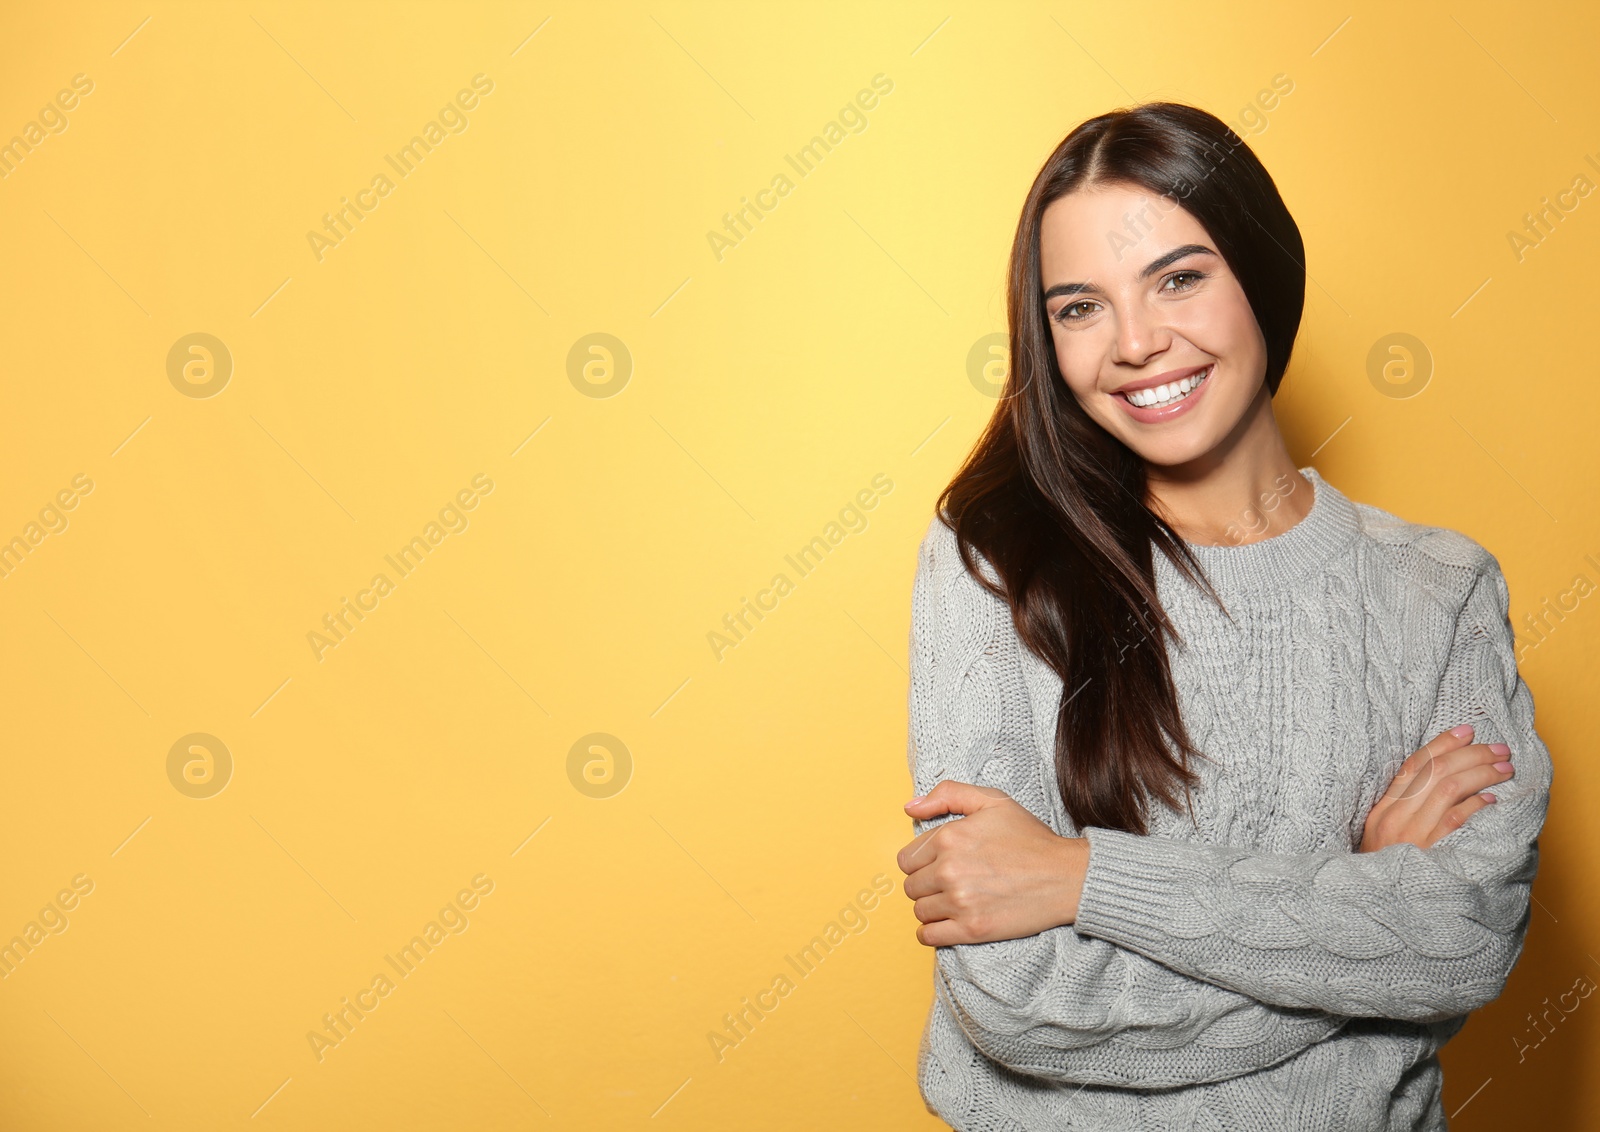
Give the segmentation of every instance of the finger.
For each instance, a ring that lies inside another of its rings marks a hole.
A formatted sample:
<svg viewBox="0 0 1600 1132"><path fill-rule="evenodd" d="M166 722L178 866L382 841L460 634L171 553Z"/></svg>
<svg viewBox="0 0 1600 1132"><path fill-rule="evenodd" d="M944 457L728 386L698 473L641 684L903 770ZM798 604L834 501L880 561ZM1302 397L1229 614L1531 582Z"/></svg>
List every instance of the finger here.
<svg viewBox="0 0 1600 1132"><path fill-rule="evenodd" d="M1415 813L1432 804L1435 815L1442 814L1444 808L1466 798L1482 784L1458 777L1462 775L1473 776L1496 764L1509 761L1509 748L1503 744L1470 744L1435 757L1419 774L1408 780L1405 788L1393 799L1406 812ZM1439 799L1447 795L1447 800L1440 804Z"/></svg>
<svg viewBox="0 0 1600 1132"><path fill-rule="evenodd" d="M938 922L952 918L956 913L953 904L945 894L941 893L921 898L914 902L913 912L918 921L925 924Z"/></svg>
<svg viewBox="0 0 1600 1132"><path fill-rule="evenodd" d="M902 884L902 889L907 897L915 902L943 891L946 882L938 876L930 863L911 872Z"/></svg>
<svg viewBox="0 0 1600 1132"><path fill-rule="evenodd" d="M1009 796L1003 791L950 780L940 781L926 796L907 803L904 809L914 818L925 820L945 814L971 814L1002 799L1009 800Z"/></svg>
<svg viewBox="0 0 1600 1132"><path fill-rule="evenodd" d="M956 921L947 919L919 926L916 931L917 940L926 946L933 947L943 947L970 942L969 933Z"/></svg>
<svg viewBox="0 0 1600 1132"><path fill-rule="evenodd" d="M1443 821L1452 808L1476 797L1481 791L1509 780L1514 773L1510 763L1502 761L1490 764L1477 764L1437 780L1424 801L1414 812L1415 821L1421 828L1428 829Z"/></svg>
<svg viewBox="0 0 1600 1132"><path fill-rule="evenodd" d="M1506 757L1510 749L1503 744L1479 744L1463 743L1453 749L1439 750L1416 764L1416 769L1402 780L1398 776L1392 796L1395 801L1419 801L1442 780L1465 769L1494 762ZM1425 755L1429 748L1424 748L1416 755ZM1462 795L1452 800L1459 800Z"/></svg>
<svg viewBox="0 0 1600 1132"><path fill-rule="evenodd" d="M1434 759L1471 743L1475 731L1471 724L1461 724L1446 730L1435 736L1408 757L1401 769L1414 772Z"/></svg>
<svg viewBox="0 0 1600 1132"><path fill-rule="evenodd" d="M1435 759L1469 744L1474 730L1471 725L1463 724L1441 733L1407 757L1401 766L1385 797L1400 798L1412 796L1421 785L1425 786L1428 779L1426 773Z"/></svg>
<svg viewBox="0 0 1600 1132"><path fill-rule="evenodd" d="M1471 815L1488 806L1496 804L1492 792L1475 793L1466 800L1450 808L1443 816L1423 847L1428 847L1464 824Z"/></svg>
<svg viewBox="0 0 1600 1132"><path fill-rule="evenodd" d="M1436 757L1432 761L1434 779L1446 777L1474 767L1487 765L1502 761L1509 761L1510 753L1509 747L1502 743L1477 743L1466 745Z"/></svg>
<svg viewBox="0 0 1600 1132"><path fill-rule="evenodd" d="M942 827L924 831L900 850L896 857L897 865L903 873L911 874L931 862L929 841Z"/></svg>

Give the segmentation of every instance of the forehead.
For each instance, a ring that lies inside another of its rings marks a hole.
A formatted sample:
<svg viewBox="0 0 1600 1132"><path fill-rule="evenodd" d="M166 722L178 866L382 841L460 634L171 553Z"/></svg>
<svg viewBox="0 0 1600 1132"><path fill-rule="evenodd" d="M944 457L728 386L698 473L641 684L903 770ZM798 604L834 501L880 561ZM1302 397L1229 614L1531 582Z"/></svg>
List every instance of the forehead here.
<svg viewBox="0 0 1600 1132"><path fill-rule="evenodd" d="M1176 202L1139 186L1117 184L1078 190L1048 204L1041 217L1040 242L1041 281L1044 289L1063 282L1135 280L1140 269L1166 251L1190 243L1214 246L1200 221Z"/></svg>

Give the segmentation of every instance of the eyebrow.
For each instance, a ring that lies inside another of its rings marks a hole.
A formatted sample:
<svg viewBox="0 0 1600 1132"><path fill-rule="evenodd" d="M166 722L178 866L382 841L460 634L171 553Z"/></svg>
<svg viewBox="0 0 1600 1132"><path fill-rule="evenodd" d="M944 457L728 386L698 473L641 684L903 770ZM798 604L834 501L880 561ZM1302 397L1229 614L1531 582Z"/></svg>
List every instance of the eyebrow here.
<svg viewBox="0 0 1600 1132"><path fill-rule="evenodd" d="M1200 244L1187 244L1174 249L1152 261L1142 269L1138 277L1141 281L1170 265L1191 255L1202 254L1216 256L1215 251ZM1061 283L1050 288L1042 295L1045 300L1062 295L1074 295L1086 293L1099 293L1099 287L1092 283Z"/></svg>

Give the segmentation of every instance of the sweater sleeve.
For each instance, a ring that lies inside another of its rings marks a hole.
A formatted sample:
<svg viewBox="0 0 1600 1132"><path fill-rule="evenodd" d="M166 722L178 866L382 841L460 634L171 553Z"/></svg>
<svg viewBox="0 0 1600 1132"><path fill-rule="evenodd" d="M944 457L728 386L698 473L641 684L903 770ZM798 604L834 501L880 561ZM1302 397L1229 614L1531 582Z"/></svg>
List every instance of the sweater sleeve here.
<svg viewBox="0 0 1600 1132"><path fill-rule="evenodd" d="M1089 828L1090 857L1075 931L1137 951L1172 969L1275 1005L1430 1023L1467 1014L1497 998L1522 950L1552 772L1550 754L1535 730L1533 696L1518 674L1506 583L1497 560L1481 548L1465 601L1458 611L1426 736L1463 722L1475 725L1474 743L1508 743L1515 776L1492 789L1498 799L1427 849L1403 842L1369 854L1338 851L1285 854L1135 835L1119 830Z"/></svg>
<svg viewBox="0 0 1600 1132"><path fill-rule="evenodd" d="M1338 1032L1350 1019L1320 1011L1278 1007L1173 970L1131 950L1079 935L1068 924L1025 938L935 948L935 990L974 1048L1016 1072L1057 1081L1151 1089L1222 1080L1273 1065ZM936 521L922 545L913 592L908 757L917 793L926 793L940 778L997 786L1061 833L1041 786L1041 773L1053 785L1053 768L1031 743L1031 712L1008 608L965 572L951 532ZM918 835L959 814L912 822Z"/></svg>

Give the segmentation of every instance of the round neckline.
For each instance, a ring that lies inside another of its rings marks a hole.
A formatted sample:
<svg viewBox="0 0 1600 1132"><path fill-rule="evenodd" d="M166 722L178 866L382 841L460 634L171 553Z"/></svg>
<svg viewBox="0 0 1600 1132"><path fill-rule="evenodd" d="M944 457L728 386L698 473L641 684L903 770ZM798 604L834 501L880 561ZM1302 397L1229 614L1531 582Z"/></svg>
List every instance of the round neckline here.
<svg viewBox="0 0 1600 1132"><path fill-rule="evenodd" d="M1298 469L1313 489L1313 503L1308 512L1289 529L1255 542L1238 545L1212 545L1184 542L1219 592L1241 594L1275 589L1299 579L1327 565L1351 541L1360 527L1354 504L1309 465ZM1153 555L1157 568L1172 576L1178 573L1163 553Z"/></svg>

